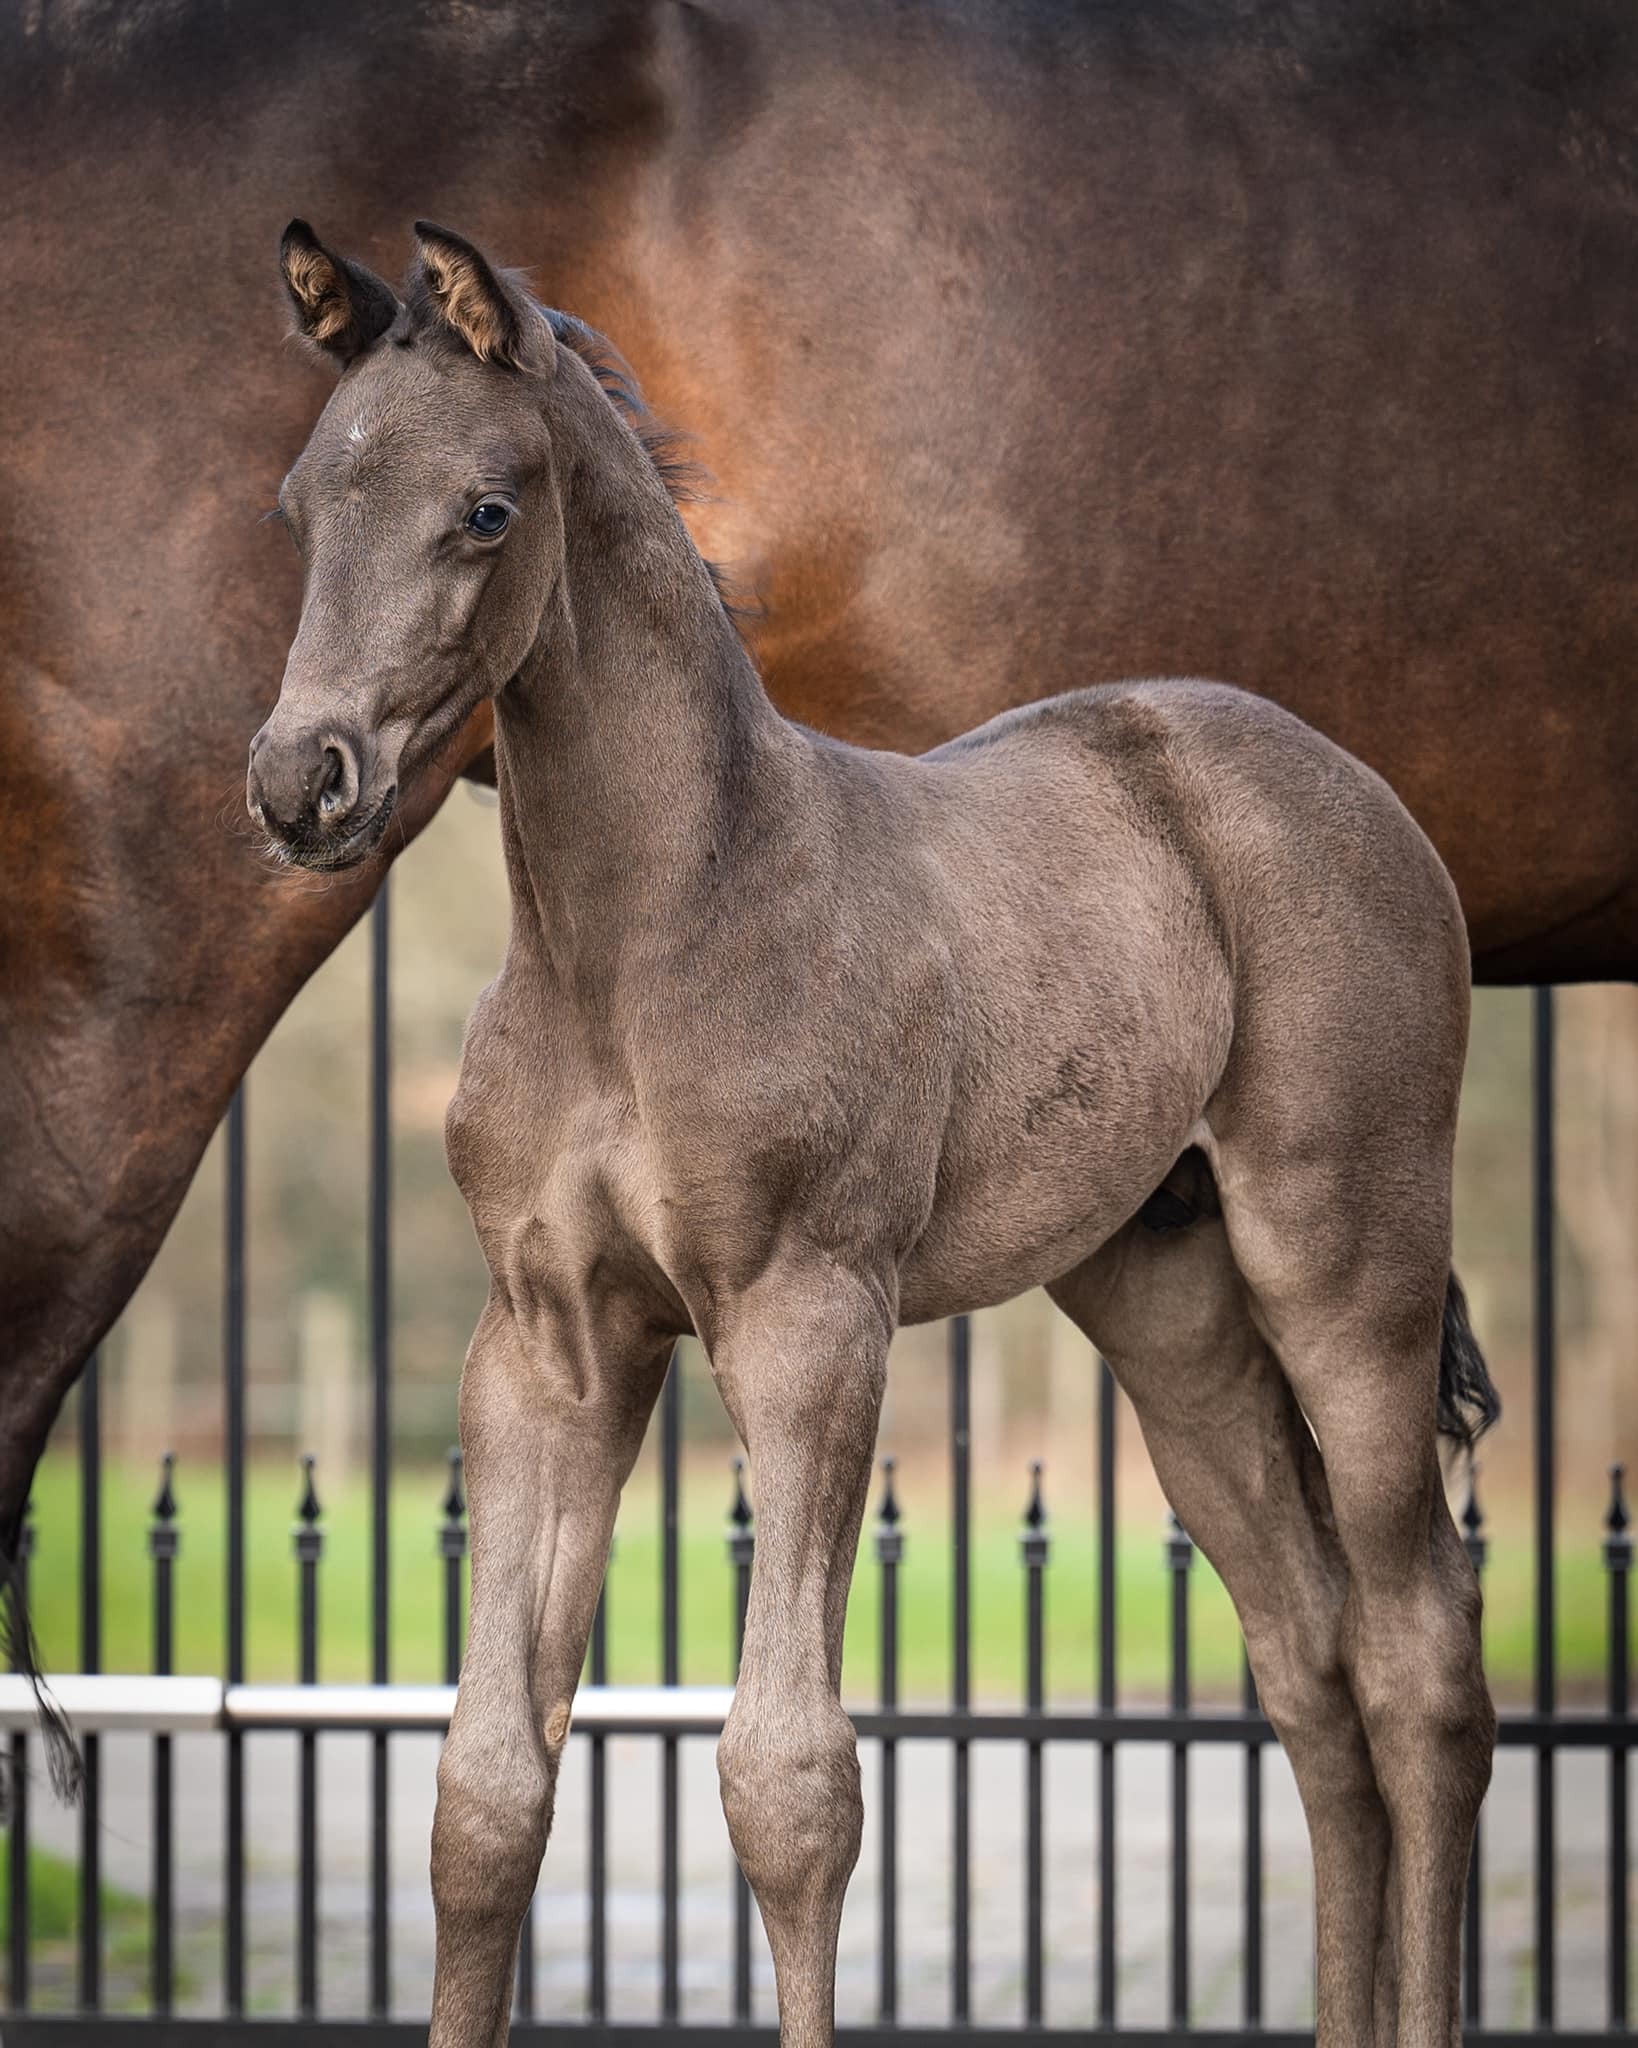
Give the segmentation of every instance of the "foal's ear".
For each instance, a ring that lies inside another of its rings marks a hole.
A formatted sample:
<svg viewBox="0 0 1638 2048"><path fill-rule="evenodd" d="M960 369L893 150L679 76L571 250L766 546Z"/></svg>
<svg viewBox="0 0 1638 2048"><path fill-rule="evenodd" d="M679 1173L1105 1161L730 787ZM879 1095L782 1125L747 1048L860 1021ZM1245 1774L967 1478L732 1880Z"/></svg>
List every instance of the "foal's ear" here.
<svg viewBox="0 0 1638 2048"><path fill-rule="evenodd" d="M401 307L389 285L363 266L333 254L321 244L306 220L291 220L280 243L280 267L302 336L346 365L367 348L392 324Z"/></svg>
<svg viewBox="0 0 1638 2048"><path fill-rule="evenodd" d="M526 337L533 324L525 298L510 282L495 271L481 252L463 237L425 220L415 222L416 256L408 286L411 303L453 332L480 360L521 367L528 351Z"/></svg>

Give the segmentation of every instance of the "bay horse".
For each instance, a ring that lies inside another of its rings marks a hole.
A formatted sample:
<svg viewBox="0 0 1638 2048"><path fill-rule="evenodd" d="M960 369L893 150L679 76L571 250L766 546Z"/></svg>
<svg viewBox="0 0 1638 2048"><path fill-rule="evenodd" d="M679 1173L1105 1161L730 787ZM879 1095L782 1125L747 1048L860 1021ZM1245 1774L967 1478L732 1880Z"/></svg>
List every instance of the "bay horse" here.
<svg viewBox="0 0 1638 2048"><path fill-rule="evenodd" d="M1480 1660L1478 1585L1444 1500L1435 1430L1490 1402L1450 1267L1452 1157L1469 1007L1469 950L1458 897L1433 847L1382 779L1266 699L1192 680L1083 689L1004 716L920 757L857 750L789 722L774 707L675 505L630 377L586 328L543 310L464 238L423 222L402 295L292 222L281 266L301 332L340 366L340 379L279 495L305 568L301 615L273 713L251 741L246 801L282 858L330 874L369 858L414 772L489 699L513 924L502 968L473 1013L446 1138L491 1278L459 1390L473 1544L471 1634L440 1777L431 1859L437 1926L432 2048L492 2048L506 2038L519 1922L534 1888L618 1502L678 1335L695 1332L753 1468L759 1531L739 1682L717 1755L728 1830L768 1929L787 2048L830 2042L838 1923L863 1824L854 1733L838 1701L843 1621L893 1330L1046 1287L1121 1376L1170 1499L1235 1598L1262 1700L1290 1753L1309 1819L1316 1869L1319 2040L1446 2048L1457 2034L1462 1885L1495 1731Z"/></svg>
<svg viewBox="0 0 1638 2048"><path fill-rule="evenodd" d="M1638 123L1638 18L1622 0L1205 0L895 0L570 1L182 0L126 10L32 0L0 11L0 214L9 266L0 324L0 849L0 1559L10 1552L38 1455L67 1388L142 1276L251 1055L464 767L487 759L486 707L405 785L375 856L315 894L279 886L220 823L281 658L295 562L263 514L320 397L254 315L269 289L260 253L301 193L380 267L404 219L432 211L543 266L557 296L621 340L662 416L691 428L716 490L684 515L750 599L742 624L782 710L849 740L916 750L1093 673L1224 673L1289 707L1384 773L1436 844L1460 891L1480 981L1628 978L1638 969L1638 592L1638 240L1629 141Z"/></svg>

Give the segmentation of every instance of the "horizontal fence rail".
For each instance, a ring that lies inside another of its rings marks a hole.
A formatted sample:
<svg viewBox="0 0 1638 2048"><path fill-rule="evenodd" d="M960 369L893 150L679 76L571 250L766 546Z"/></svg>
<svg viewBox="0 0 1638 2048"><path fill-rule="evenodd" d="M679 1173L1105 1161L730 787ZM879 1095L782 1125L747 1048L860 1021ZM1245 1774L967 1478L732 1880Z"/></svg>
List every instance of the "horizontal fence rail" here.
<svg viewBox="0 0 1638 2048"><path fill-rule="evenodd" d="M93 1359L78 1399L81 1667L51 1682L81 1739L86 1769L75 1878L76 2014L34 2012L30 1842L35 1699L24 1676L0 1673L0 1721L14 1794L5 1861L7 2048L48 2042L146 2041L398 2044L424 2039L424 2024L392 2017L391 1738L443 1733L453 1708L465 1623L469 1528L459 1452L428 1506L431 1597L440 1603L441 1684L392 1681L387 1522L391 1480L390 931L384 893L372 921L367 1295L373 1428L368 1523L368 1683L326 1683L319 1668L320 1606L333 1567L320 1459L303 1457L293 1481L294 1683L247 1679L246 1099L242 1090L227 1118L224 1293L225 1651L220 1674L176 1673L176 1562L187 1535L187 1469L166 1456L148 1520L153 1672L103 1671L101 1367ZM961 1317L948 1330L950 1669L942 1701L904 1699L902 1565L916 1528L894 1460L886 1458L859 1571L876 1573L876 1698L851 1714L880 1768L868 1823L875 1839L874 2025L838 2030L855 2047L934 2048L952 2028L904 2022L906 1743L945 1744L949 1776L948 2017L971 2042L1058 2042L1086 2029L1052 2025L1048 1759L1066 1744L1092 1750L1096 1792L1092 1901L1083 1936L1095 2025L1143 2048L1185 2033L1202 2044L1311 2040L1268 2023L1270 1920L1264 1761L1274 1737L1246 1667L1235 1705L1199 1705L1189 1646L1195 1546L1175 1516L1156 1537L1164 1567L1167 1657L1163 1704L1122 1701L1117 1652L1117 1389L1107 1366L1095 1366L1096 1562L1094 1584L1062 1586L1043 1465L1021 1474L1015 1570L1022 1632L1015 1705L974 1702L973 1359L970 1322ZM1499 1745L1526 1753L1531 1805L1528 1922L1536 1956L1524 2013L1485 2011L1485 1822L1480 1825L1467 1892L1461 1998L1472 2041L1581 2044L1627 2030L1630 2004L1629 1754L1634 1746L1629 1609L1634 1540L1620 1466L1599 1504L1608 1651L1602 1707L1565 1708L1554 1654L1555 1387L1551 992L1533 997L1534 1529L1536 1658L1529 1707L1500 1717ZM763 1941L749 1890L736 1870L729 1881L728 2021L685 2024L682 1746L722 1730L733 1685L682 1685L682 1391L674 1365L659 1412L658 1685L610 1684L606 1586L569 1732L588 1758L584 2021L552 2022L552 2035L589 2023L611 2047L645 2048L665 2031L701 2043L772 2043L771 2012L756 2009ZM654 2021L610 2021L610 1739L638 1737L655 1744L658 1865ZM215 1735L223 1756L222 2016L177 2015L176 1738ZM1603 2032L1560 2027L1558 1757L1603 1756L1608 1800ZM275 1733L295 1738L293 2018L253 2016L246 1963L253 1920L246 1745ZM318 1739L347 1733L367 1737L363 2008L355 2019L324 2018ZM1169 1830L1163 1893L1166 2029L1123 2024L1118 1758L1138 1743L1166 1753L1160 1794ZM152 1834L145 2013L105 2013L109 1947L102 1900L107 1738L150 1741ZM1195 1751L1237 1758L1240 1835L1239 2030L1199 2026ZM975 1943L982 1893L974 1846L975 1784L997 1744L1020 1753L1017 2027L975 2026ZM1094 1603L1094 1665L1090 1704L1048 1705L1047 1606L1062 1596ZM733 1621L721 1668L736 1671L757 1545L753 1504L735 1461L724 1534ZM532 1917L519 1947L515 2040L544 2042ZM1461 1505L1462 1540L1481 1577L1489 1564L1486 1518L1470 1466ZM25 1523L23 1573L39 1545Z"/></svg>
<svg viewBox="0 0 1638 2048"><path fill-rule="evenodd" d="M160 2048L175 2040L190 2048L425 2048L427 2029L425 2021L164 2018L159 2020L137 2016L38 2015L6 2022L6 2048ZM700 2048L777 2048L776 2026L732 2023L554 2021L546 2025L514 2021L508 2039L513 2048L554 2048L566 2038L580 2037L603 2048L656 2048L668 2041ZM949 2048L955 2029L933 2025L843 2025L836 2028L838 2048ZM1475 2048L1531 2048L1550 2042L1558 2048L1607 2048L1612 2036L1603 2030L1468 2029L1466 2040ZM963 2048L1020 2048L1086 2038L1086 2030L1033 2026L975 2025L958 2030ZM1260 2048L1313 2048L1313 2030L1266 2029L1251 2036L1246 2030L1202 2027L1187 2032L1195 2048L1245 2048L1253 2037ZM1119 2038L1131 2048L1169 2048L1178 2038L1176 2030L1122 2027Z"/></svg>
<svg viewBox="0 0 1638 2048"><path fill-rule="evenodd" d="M456 1688L442 1685L227 1685L214 1678L70 1674L52 1680L52 1691L80 1732L167 1735L214 1732L443 1733L453 1708ZM866 1741L951 1740L1028 1744L1045 1741L1231 1745L1275 1743L1278 1737L1263 1716L1229 1708L973 1709L851 1707L848 1714L859 1736ZM731 1686L583 1686L577 1694L569 1736L715 1737L723 1727L733 1695ZM1549 1718L1524 1711L1499 1716L1498 1746L1536 1750L1607 1750L1618 1756L1638 1745L1638 1721L1593 1711L1565 1711ZM0 1730L21 1734L34 1726L35 1706L26 1679L0 1675Z"/></svg>

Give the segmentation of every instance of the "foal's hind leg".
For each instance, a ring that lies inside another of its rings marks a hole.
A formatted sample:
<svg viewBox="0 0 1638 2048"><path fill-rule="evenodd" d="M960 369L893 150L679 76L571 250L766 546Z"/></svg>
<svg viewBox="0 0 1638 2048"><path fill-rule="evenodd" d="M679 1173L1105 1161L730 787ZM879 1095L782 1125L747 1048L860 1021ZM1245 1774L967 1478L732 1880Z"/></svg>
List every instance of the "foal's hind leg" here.
<svg viewBox="0 0 1638 2048"><path fill-rule="evenodd" d="M1377 1975L1392 1980L1392 1948L1384 1944L1390 1834L1362 1726L1343 1667L1341 1641L1348 1571L1331 1522L1324 1468L1290 1388L1253 1324L1220 1219L1211 1216L1180 1230L1155 1232L1136 1222L1049 1292L1105 1355L1133 1402L1161 1484L1184 1525L1221 1575L1239 1613L1261 1701L1290 1758L1307 1814L1316 1873L1317 2037L1321 2048L1364 2048L1372 2042Z"/></svg>
<svg viewBox="0 0 1638 2048"><path fill-rule="evenodd" d="M508 2030L512 1971L521 1918L533 1891L550 1824L556 1779L606 1561L621 1487L631 1470L664 1370L666 1350L629 1315L564 1317L556 1337L528 1332L492 1301L479 1323L462 1377L460 1411L472 1541L471 1627L457 1702L439 1769L431 1861L437 1938L430 2048L500 2048Z"/></svg>
<svg viewBox="0 0 1638 2048"><path fill-rule="evenodd" d="M890 1328L877 1291L838 1280L834 1273L786 1273L731 1305L711 1346L714 1375L750 1455L757 1517L757 1543L740 1676L718 1752L722 1799L733 1845L761 1910L775 1964L783 2048L826 2048L832 2037L836 1945L844 1893L859 1852L862 1812L855 1734L839 1702L843 1621L873 1455Z"/></svg>
<svg viewBox="0 0 1638 2048"><path fill-rule="evenodd" d="M1398 2048L1447 2048L1459 2035L1458 1973L1462 1896L1476 1814L1489 1780L1495 1721L1482 1670L1479 1590L1448 1510L1436 1453L1436 1395L1448 1261L1449 1147L1428 1140L1425 1158L1399 1134L1391 1150L1365 1142L1301 1150L1284 1143L1264 1146L1251 1131L1220 1145L1218 1180L1229 1237L1253 1305L1318 1439L1349 1579L1341 1648L1392 1828L1399 1967Z"/></svg>

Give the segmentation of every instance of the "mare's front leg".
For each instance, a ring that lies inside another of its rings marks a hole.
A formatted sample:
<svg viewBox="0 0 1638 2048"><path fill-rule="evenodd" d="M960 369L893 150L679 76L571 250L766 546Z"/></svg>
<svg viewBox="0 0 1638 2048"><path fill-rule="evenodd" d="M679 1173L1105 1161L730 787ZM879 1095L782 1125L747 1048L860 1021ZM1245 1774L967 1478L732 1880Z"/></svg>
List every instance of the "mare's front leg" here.
<svg viewBox="0 0 1638 2048"><path fill-rule="evenodd" d="M892 1319L882 1291L828 1274L786 1274L731 1304L712 1346L713 1374L750 1455L757 1519L757 1544L739 1682L717 1753L723 1805L735 1851L759 1905L775 1962L783 2048L826 2048L832 2038L836 1948L844 1893L859 1852L862 1818L856 1738L838 1699L845 1609L874 1451Z"/></svg>
<svg viewBox="0 0 1638 2048"><path fill-rule="evenodd" d="M528 1327L492 1299L478 1326L461 1379L460 1414L472 1543L471 1627L454 1716L441 1760L432 1846L436 1963L430 2048L497 2048L506 2040L516 1942L549 1832L557 1773L606 1563L620 1492L636 1458L670 1350L631 1308L577 1303Z"/></svg>

